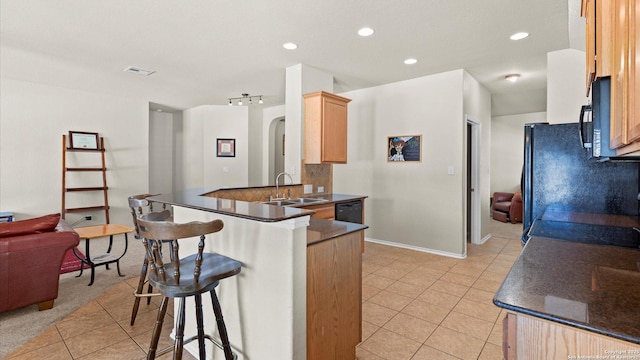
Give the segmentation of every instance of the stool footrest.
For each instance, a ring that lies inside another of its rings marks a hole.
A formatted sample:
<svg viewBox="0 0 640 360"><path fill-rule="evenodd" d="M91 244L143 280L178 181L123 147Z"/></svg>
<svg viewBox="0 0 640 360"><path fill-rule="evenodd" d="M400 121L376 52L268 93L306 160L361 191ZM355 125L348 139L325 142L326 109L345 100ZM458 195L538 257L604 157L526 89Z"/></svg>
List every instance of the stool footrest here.
<svg viewBox="0 0 640 360"><path fill-rule="evenodd" d="M162 295L161 293L137 293L137 291L134 291L133 294L136 297L144 298L149 297L163 296Z"/></svg>
<svg viewBox="0 0 640 360"><path fill-rule="evenodd" d="M204 334L204 338L209 340L210 341L217 347L222 350L223 350L223 346L222 345L219 341L208 334ZM183 344L186 344L193 341L198 339L197 335L191 337L186 339ZM233 353L233 359L236 360L237 358L237 354Z"/></svg>
<svg viewBox="0 0 640 360"><path fill-rule="evenodd" d="M222 350L223 348L219 341L218 341L209 335L205 333L204 338L209 340L217 347ZM156 356L160 356L168 353L172 351L173 351L174 347L173 345L165 348L156 352ZM195 340L197 340L197 335L189 338L185 340L183 344L185 345ZM237 360L237 354L233 352L233 360Z"/></svg>

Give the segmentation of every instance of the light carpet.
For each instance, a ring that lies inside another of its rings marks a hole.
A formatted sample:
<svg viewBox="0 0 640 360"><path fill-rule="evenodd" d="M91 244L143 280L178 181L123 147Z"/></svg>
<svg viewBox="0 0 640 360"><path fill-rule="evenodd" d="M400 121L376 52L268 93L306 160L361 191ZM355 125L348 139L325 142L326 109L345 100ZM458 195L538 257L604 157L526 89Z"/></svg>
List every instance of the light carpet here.
<svg viewBox="0 0 640 360"><path fill-rule="evenodd" d="M81 277L76 277L80 271L72 272L60 275L58 298L54 301L54 306L51 310L38 311L37 305L32 305L11 311L0 313L0 359L7 355L60 320L96 298L106 290L128 278L139 276L144 254L144 247L130 234L128 251L120 261L121 273L126 277L119 277L116 268L116 264L111 264L109 271L103 266L96 267L95 280L92 286L88 286L90 279L90 270L85 270ZM108 243L108 238L91 240L91 252L95 253L106 250ZM121 254L124 249L124 241L115 238L112 254ZM80 241L79 249L84 249L84 241ZM133 295L130 303L133 305Z"/></svg>

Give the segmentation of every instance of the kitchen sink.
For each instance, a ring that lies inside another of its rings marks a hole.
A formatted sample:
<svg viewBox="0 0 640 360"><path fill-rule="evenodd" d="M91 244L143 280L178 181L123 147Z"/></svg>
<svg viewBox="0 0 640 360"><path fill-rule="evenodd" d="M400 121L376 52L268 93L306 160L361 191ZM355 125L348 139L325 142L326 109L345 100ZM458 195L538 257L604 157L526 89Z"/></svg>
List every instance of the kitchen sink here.
<svg viewBox="0 0 640 360"><path fill-rule="evenodd" d="M272 201L264 202L263 204L279 206L287 206L299 204L300 203L290 201L288 200L274 200Z"/></svg>
<svg viewBox="0 0 640 360"><path fill-rule="evenodd" d="M262 203L265 204L279 206L300 206L306 204L310 204L323 202L327 202L328 200L316 198L291 198L293 199L274 200Z"/></svg>
<svg viewBox="0 0 640 360"><path fill-rule="evenodd" d="M314 198L296 198L294 199L289 199L285 201L287 201L294 202L300 204L308 204L310 203L325 202L329 200Z"/></svg>

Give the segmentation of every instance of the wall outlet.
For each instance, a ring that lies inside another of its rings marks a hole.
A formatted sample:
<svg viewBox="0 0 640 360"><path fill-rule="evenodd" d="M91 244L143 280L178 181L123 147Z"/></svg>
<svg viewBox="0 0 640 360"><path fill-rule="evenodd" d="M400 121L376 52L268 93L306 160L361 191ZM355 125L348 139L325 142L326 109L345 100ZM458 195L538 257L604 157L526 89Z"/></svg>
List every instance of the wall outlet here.
<svg viewBox="0 0 640 360"><path fill-rule="evenodd" d="M92 216L90 215L88 215L84 217L85 220L90 221L92 220Z"/></svg>
<svg viewBox="0 0 640 360"><path fill-rule="evenodd" d="M318 193L322 193L324 192L324 188L323 186L319 186L317 189Z"/></svg>
<svg viewBox="0 0 640 360"><path fill-rule="evenodd" d="M304 194L309 194L313 193L313 185L311 184L306 184L303 186L304 192Z"/></svg>

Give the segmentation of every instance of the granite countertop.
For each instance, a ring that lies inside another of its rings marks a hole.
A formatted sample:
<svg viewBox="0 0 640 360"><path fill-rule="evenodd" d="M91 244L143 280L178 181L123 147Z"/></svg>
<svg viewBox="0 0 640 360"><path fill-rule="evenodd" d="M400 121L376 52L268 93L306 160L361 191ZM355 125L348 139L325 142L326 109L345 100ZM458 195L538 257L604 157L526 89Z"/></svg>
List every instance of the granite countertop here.
<svg viewBox="0 0 640 360"><path fill-rule="evenodd" d="M331 220L311 218L309 226L307 228L307 246L315 244L354 232L364 230L368 228L368 225Z"/></svg>
<svg viewBox="0 0 640 360"><path fill-rule="evenodd" d="M493 301L497 306L513 311L575 327L635 343L640 344L640 250L609 246L580 243L537 237L532 237L527 243L496 294Z"/></svg>
<svg viewBox="0 0 640 360"><path fill-rule="evenodd" d="M212 192L212 190L199 188L166 194L155 195L149 198L150 201L221 214L263 222L276 222L304 216L311 215L314 211L297 208L276 206L237 200L233 200L202 196L204 194Z"/></svg>
<svg viewBox="0 0 640 360"><path fill-rule="evenodd" d="M585 224L605 226L626 227L640 227L640 216L621 215L594 213L586 213L571 211L567 211L555 209L546 209L541 218L543 220L548 220L562 222L580 223Z"/></svg>
<svg viewBox="0 0 640 360"><path fill-rule="evenodd" d="M367 198L367 196L356 195L338 194L318 194L314 195L310 195L307 197L322 199L332 203L337 203L346 202L363 199ZM315 204L321 204L320 202ZM308 204L311 205L316 205L314 204Z"/></svg>
<svg viewBox="0 0 640 360"><path fill-rule="evenodd" d="M249 202L204 196L203 194L211 193L214 190L198 188L167 194L155 195L149 198L150 201L200 210L253 220L263 222L276 222L309 215L313 214L314 210L305 210L304 208L287 206L287 207L271 205L255 202ZM336 203L346 202L366 198L366 196L339 194L326 194L322 195L314 195L310 197L326 200L326 202L310 203L303 206L309 206L321 204Z"/></svg>

